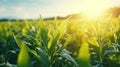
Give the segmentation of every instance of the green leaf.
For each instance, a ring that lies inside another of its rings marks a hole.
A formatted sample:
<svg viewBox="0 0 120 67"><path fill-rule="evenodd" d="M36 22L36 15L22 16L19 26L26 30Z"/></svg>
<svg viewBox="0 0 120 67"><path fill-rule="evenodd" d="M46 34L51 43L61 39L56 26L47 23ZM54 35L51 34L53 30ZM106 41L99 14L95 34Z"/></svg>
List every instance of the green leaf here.
<svg viewBox="0 0 120 67"><path fill-rule="evenodd" d="M1 62L0 67L17 67L17 65L11 64L7 62L8 63L2 63Z"/></svg>
<svg viewBox="0 0 120 67"><path fill-rule="evenodd" d="M14 37L16 44L17 42L18 47L21 48L21 46L23 43L18 39L17 39L15 35L12 36Z"/></svg>
<svg viewBox="0 0 120 67"><path fill-rule="evenodd" d="M54 67L61 67L61 66L63 62L62 56L61 58L60 56L57 60L57 62L56 60L53 66Z"/></svg>
<svg viewBox="0 0 120 67"><path fill-rule="evenodd" d="M43 23L42 17L40 15L40 32L37 34L41 34L38 36L40 36L42 43L46 46L47 46L49 38L48 39L47 31Z"/></svg>
<svg viewBox="0 0 120 67"><path fill-rule="evenodd" d="M89 61L90 55L88 45L86 42L83 42L81 45L81 46L78 57L79 57L79 65L82 67L90 67L90 62Z"/></svg>
<svg viewBox="0 0 120 67"><path fill-rule="evenodd" d="M68 20L72 17L67 18L65 21L63 21L58 27L58 29L60 33L60 37L62 37L66 32L66 27L67 29Z"/></svg>
<svg viewBox="0 0 120 67"><path fill-rule="evenodd" d="M18 61L17 64L18 62L18 67L30 67L30 60L27 47L25 44L21 44L21 48L20 52L18 56Z"/></svg>
<svg viewBox="0 0 120 67"><path fill-rule="evenodd" d="M70 56L68 51L67 50L63 50L60 55L64 58L68 60L69 61L70 61L75 64L76 67L78 67L78 65L74 59L74 58Z"/></svg>
<svg viewBox="0 0 120 67"><path fill-rule="evenodd" d="M43 61L40 59L40 57L36 51L34 50L30 50L30 51L39 61L39 62Z"/></svg>
<svg viewBox="0 0 120 67"><path fill-rule="evenodd" d="M23 35L28 38L28 41L29 39L32 43L32 45L37 46L37 47L42 45L41 44L37 39L38 38L35 38L29 35Z"/></svg>
<svg viewBox="0 0 120 67"><path fill-rule="evenodd" d="M47 46L49 39L47 33L47 31L43 28L41 28L40 34L41 40L45 46Z"/></svg>
<svg viewBox="0 0 120 67"><path fill-rule="evenodd" d="M48 44L49 53L51 56L54 52L56 48L59 37L59 34L55 34L57 35L54 35L54 37L50 39L49 43Z"/></svg>
<svg viewBox="0 0 120 67"><path fill-rule="evenodd" d="M88 39L88 43L91 45L98 47L99 47L99 45L97 41L96 40Z"/></svg>
<svg viewBox="0 0 120 67"><path fill-rule="evenodd" d="M46 67L50 67L50 65L49 61L47 57L43 51L42 49L38 48L37 47L37 51L40 56L42 60L42 66Z"/></svg>
<svg viewBox="0 0 120 67"><path fill-rule="evenodd" d="M40 22L39 20L40 24L40 28L43 28L43 20L40 14L40 20L39 18Z"/></svg>
<svg viewBox="0 0 120 67"><path fill-rule="evenodd" d="M18 62L18 67L29 67L30 61L29 55L28 51L29 51L28 47L20 40L19 40L13 35L15 40L17 44L20 48L20 51L18 57L17 64Z"/></svg>
<svg viewBox="0 0 120 67"><path fill-rule="evenodd" d="M67 37L65 43L64 42L64 47L65 47L71 42L74 40L74 36L71 35Z"/></svg>

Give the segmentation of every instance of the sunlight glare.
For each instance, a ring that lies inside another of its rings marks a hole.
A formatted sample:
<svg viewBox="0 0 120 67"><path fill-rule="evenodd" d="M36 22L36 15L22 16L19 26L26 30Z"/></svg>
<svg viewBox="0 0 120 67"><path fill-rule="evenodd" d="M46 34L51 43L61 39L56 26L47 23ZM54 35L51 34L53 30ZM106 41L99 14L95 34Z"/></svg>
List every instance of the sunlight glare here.
<svg viewBox="0 0 120 67"><path fill-rule="evenodd" d="M100 16L103 12L107 6L104 2L103 0L97 0L93 2L94 1L88 0L84 5L82 9L82 12L85 13L86 16L90 18L96 18Z"/></svg>

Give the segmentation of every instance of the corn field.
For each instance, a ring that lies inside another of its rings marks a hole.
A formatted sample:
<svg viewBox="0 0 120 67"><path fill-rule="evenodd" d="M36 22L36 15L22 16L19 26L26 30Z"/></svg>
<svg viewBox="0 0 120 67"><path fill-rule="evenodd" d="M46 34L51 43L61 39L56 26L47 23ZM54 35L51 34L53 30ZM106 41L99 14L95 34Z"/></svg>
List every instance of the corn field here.
<svg viewBox="0 0 120 67"><path fill-rule="evenodd" d="M10 21L4 22L0 21L0 67L119 67L120 65L120 18L111 18L113 17L94 19L95 20L85 19L73 19L69 18L65 20L57 20L56 18L53 20L43 20L40 16L40 20L26 21L28 20L20 21Z"/></svg>

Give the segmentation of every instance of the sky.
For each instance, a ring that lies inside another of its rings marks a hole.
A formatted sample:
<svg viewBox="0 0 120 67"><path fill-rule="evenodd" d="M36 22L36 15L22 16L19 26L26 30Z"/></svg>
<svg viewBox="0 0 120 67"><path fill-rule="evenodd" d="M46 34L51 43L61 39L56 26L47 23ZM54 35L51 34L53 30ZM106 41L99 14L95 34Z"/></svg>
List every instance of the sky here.
<svg viewBox="0 0 120 67"><path fill-rule="evenodd" d="M97 13L97 9L99 11L103 9L104 8L112 7L116 6L120 6L120 0L0 0L0 18L10 17L17 18L30 19L39 18L40 14L43 17L61 16L65 16L69 14L78 13L84 11L84 12L87 11L85 12L90 11L88 12L92 11L96 11Z"/></svg>

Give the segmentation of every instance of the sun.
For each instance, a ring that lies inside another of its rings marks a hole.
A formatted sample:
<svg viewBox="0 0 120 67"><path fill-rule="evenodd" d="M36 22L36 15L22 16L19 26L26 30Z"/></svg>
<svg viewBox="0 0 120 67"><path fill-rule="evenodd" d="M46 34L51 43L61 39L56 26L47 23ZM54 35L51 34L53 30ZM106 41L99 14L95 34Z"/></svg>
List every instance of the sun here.
<svg viewBox="0 0 120 67"><path fill-rule="evenodd" d="M103 11L106 9L107 5L106 2L105 4L103 0L95 0L94 2L90 0L88 0L82 7L82 11L87 17L92 18L96 18L102 15Z"/></svg>
<svg viewBox="0 0 120 67"><path fill-rule="evenodd" d="M92 18L96 18L101 16L104 10L105 9L100 8L102 9L92 8L87 8L83 10L83 12L87 17Z"/></svg>

